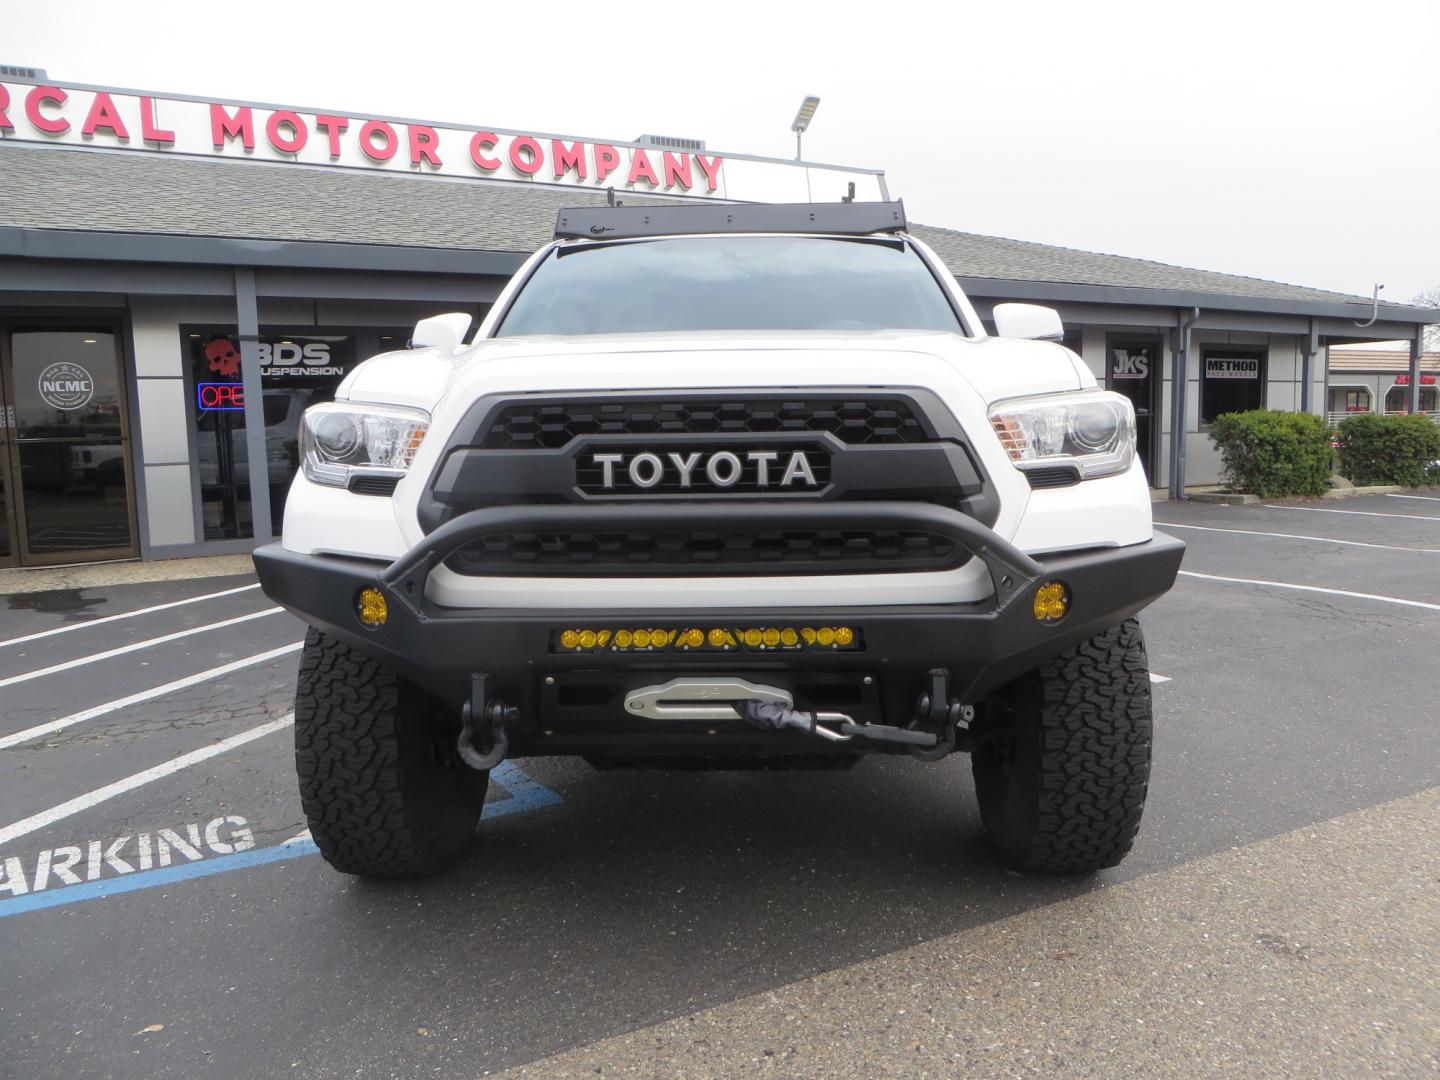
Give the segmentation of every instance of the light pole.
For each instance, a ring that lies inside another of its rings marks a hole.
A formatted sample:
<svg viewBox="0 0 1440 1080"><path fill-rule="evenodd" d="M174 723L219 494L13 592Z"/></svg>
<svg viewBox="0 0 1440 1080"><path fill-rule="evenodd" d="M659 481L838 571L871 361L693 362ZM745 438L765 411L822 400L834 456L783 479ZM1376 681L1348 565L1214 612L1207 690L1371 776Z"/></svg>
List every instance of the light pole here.
<svg viewBox="0 0 1440 1080"><path fill-rule="evenodd" d="M819 97L811 95L804 98L791 126L796 135L797 145L796 160L801 161L801 140L815 113L820 101Z"/></svg>

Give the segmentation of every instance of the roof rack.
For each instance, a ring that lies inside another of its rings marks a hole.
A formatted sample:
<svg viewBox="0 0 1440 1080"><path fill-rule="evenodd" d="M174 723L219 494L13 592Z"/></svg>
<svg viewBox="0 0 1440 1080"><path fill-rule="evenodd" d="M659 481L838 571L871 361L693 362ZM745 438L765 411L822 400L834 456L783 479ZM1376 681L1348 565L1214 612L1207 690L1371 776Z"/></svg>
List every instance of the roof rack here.
<svg viewBox="0 0 1440 1080"><path fill-rule="evenodd" d="M893 233L907 229L902 200L880 202L626 206L603 206L562 209L557 214L554 239L612 239L714 233L797 233L863 236L878 233Z"/></svg>

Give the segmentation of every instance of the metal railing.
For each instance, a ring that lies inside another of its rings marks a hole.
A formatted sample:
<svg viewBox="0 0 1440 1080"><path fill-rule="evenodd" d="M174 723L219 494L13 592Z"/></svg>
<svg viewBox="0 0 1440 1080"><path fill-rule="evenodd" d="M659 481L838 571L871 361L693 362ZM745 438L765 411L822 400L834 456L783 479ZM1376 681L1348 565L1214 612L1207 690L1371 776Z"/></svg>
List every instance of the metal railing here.
<svg viewBox="0 0 1440 1080"><path fill-rule="evenodd" d="M1327 422L1333 426L1352 416L1369 414L1370 410L1358 410L1354 411L1333 411L1325 413ZM1423 415L1440 426L1440 410L1421 411L1414 415ZM1377 415L1408 415L1406 410L1394 410L1392 411L1382 411Z"/></svg>

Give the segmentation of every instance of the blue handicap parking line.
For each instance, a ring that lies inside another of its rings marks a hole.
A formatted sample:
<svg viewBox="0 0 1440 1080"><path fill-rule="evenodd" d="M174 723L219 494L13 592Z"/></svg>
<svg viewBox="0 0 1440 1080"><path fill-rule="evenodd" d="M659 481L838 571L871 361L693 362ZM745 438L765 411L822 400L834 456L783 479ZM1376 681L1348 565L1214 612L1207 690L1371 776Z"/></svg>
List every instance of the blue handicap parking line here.
<svg viewBox="0 0 1440 1080"><path fill-rule="evenodd" d="M47 890L0 901L0 918L48 908L107 897L318 854L318 849L309 836L280 844L91 882ZM486 802L482 817L486 819L528 812L563 803L563 797L539 783L509 760L491 770L491 779L506 789L508 797Z"/></svg>
<svg viewBox="0 0 1440 1080"><path fill-rule="evenodd" d="M562 803L564 798L554 791L541 785L511 761L506 760L491 770L490 780L503 786L509 794L509 798L492 801L485 805L483 818L491 818L516 813L523 813Z"/></svg>

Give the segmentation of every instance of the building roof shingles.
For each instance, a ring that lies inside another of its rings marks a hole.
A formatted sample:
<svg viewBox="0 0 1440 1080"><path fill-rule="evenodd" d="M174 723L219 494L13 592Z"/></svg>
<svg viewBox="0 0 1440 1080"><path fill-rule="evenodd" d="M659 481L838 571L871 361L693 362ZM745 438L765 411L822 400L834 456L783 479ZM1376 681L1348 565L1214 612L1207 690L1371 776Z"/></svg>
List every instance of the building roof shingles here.
<svg viewBox="0 0 1440 1080"><path fill-rule="evenodd" d="M1373 373L1405 372L1409 370L1409 350L1383 349L1377 348L1363 349L1347 346L1328 349L1328 368L1332 372ZM1423 372L1440 372L1440 353L1430 352L1421 355L1420 367Z"/></svg>
<svg viewBox="0 0 1440 1080"><path fill-rule="evenodd" d="M549 239L556 210L569 205L603 203L603 192L309 167L24 146L0 141L0 227L85 230L296 241L313 241L529 253ZM1170 290L1290 301L1368 303L1364 297L1049 245L916 225L911 230L934 248L957 277ZM653 201L627 192L626 202Z"/></svg>

